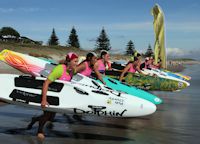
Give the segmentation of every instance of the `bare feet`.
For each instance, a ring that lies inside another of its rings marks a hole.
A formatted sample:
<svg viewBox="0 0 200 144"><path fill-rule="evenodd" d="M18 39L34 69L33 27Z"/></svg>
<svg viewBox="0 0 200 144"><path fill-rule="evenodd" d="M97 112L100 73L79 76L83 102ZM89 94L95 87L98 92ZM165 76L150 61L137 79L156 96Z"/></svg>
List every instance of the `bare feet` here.
<svg viewBox="0 0 200 144"><path fill-rule="evenodd" d="M43 140L45 137L43 133L38 133L37 136L40 140Z"/></svg>

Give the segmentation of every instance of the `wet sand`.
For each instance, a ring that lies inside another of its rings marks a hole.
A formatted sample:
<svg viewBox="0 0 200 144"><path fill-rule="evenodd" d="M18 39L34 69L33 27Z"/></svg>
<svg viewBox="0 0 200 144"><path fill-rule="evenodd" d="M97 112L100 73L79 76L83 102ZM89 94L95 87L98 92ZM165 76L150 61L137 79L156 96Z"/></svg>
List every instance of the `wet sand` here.
<svg viewBox="0 0 200 144"><path fill-rule="evenodd" d="M186 144L190 143L195 144L199 144L200 142L198 138L200 131L200 117L199 113L200 105L200 99L199 95L200 91L199 87L200 83L199 73L200 73L199 65L191 65L185 69L182 73L192 76L191 86L182 91L176 92L152 92L165 100L164 103L158 106L157 111L153 114L149 116L137 118L109 118L89 116L84 116L82 121L74 120L71 115L67 117L57 113L55 120L53 129L45 128L46 137L43 142L39 141L36 136L38 123L34 125L33 129L29 130L25 129L32 117L41 114L42 112L38 110L30 109L13 105L0 105L0 143L19 144L31 144L46 143L51 144L60 143L58 144L75 143L79 144L82 143L89 144L93 143L97 144L106 143L143 144L148 144L152 143L159 144L167 144L171 143L182 144ZM4 72L15 73L21 73L9 67L4 68L4 70L1 70L0 73ZM4 64L0 63L0 67Z"/></svg>

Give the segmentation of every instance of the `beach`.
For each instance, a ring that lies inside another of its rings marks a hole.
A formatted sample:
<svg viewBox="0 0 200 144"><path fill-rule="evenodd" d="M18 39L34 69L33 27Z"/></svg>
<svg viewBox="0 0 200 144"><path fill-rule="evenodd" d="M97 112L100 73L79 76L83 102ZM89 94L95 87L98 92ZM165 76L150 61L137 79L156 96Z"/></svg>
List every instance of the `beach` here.
<svg viewBox="0 0 200 144"><path fill-rule="evenodd" d="M1 143L18 144L31 144L44 143L53 144L57 143L61 144L70 143L94 143L98 144L105 143L122 143L126 144L133 143L139 144L160 143L165 144L174 143L178 144L199 143L198 135L200 131L200 127L199 123L200 117L199 113L200 105L199 106L200 99L198 95L200 94L199 85L200 81L199 74L200 71L199 64L187 65L182 73L191 76L192 78L190 87L178 92L151 92L164 100L164 103L157 107L157 111L153 114L148 116L136 118L112 118L89 116L83 116L81 121L74 119L71 115L67 116L63 116L62 114L57 114L55 119L54 126L52 129L45 128L46 139L43 141L38 140L36 135L38 124L35 124L32 130L25 130L32 117L42 113L40 110L30 109L23 107L7 104L1 104L0 109L0 139ZM22 73L0 62L0 73L11 73L22 74Z"/></svg>

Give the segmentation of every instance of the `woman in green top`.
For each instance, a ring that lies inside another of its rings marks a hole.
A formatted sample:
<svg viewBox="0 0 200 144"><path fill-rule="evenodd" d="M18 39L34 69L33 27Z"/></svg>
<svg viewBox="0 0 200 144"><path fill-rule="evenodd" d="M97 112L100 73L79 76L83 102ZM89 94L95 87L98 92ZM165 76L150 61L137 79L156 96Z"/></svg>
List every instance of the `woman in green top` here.
<svg viewBox="0 0 200 144"><path fill-rule="evenodd" d="M67 54L66 59L64 64L60 64L54 68L45 81L43 85L42 92L42 96L41 107L44 108L49 105L47 101L47 99L46 95L48 90L49 84L50 84L56 80L58 79L60 80L67 81L71 81L72 76L75 74L77 63L78 65L78 57L74 52L73 54L72 52ZM47 111L44 110L42 115L37 117L33 117L31 123L29 124L27 129L31 129L33 124L38 121L39 121L38 134L38 138L43 139L45 138L43 131L43 128L46 122L48 121L52 121L54 118L56 113Z"/></svg>
<svg viewBox="0 0 200 144"><path fill-rule="evenodd" d="M42 99L41 104L42 108L44 108L49 105L47 101L46 95L48 88L49 84L58 79L60 80L67 81L71 81L72 76L76 73L86 71L88 71L88 68L90 69L89 67L87 67L86 68L84 63L82 63L78 66L77 67L78 61L78 56L74 53L68 53L68 54L64 63L65 64L60 64L53 69L46 80L43 85L42 94ZM54 118L56 113L47 111L42 111L44 112L43 115L37 117L33 117L31 122L28 126L28 129L31 129L33 124L38 121L39 121L38 136L40 139L44 139L45 135L44 137L43 128L44 126L47 121L53 121ZM96 61L96 54L92 53L88 53L87 55L87 59L85 60L90 64L87 66L92 66L91 67L91 71L93 68L93 66ZM84 73L81 74L85 75Z"/></svg>

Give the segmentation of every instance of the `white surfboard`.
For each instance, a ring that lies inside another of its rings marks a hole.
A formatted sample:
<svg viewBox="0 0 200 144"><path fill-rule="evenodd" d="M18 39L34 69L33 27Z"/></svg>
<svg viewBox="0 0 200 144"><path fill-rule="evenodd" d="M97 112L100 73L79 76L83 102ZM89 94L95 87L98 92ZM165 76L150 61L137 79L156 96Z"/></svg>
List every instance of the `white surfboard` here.
<svg viewBox="0 0 200 144"><path fill-rule="evenodd" d="M98 116L123 117L135 117L148 115L154 113L156 110L156 106L152 103L140 98L127 95L122 93L118 96L108 91L99 90L94 88L90 86L84 86L74 82L65 82L57 80L57 81L51 84L47 93L47 99L50 105L44 109L49 111L61 113L68 113L79 114L81 115L86 114L86 115L90 114ZM0 74L0 80L2 84L0 87L1 94L0 96L0 100L8 103L30 107L38 109L41 109L41 89L45 78L37 77L35 78L27 76L22 76L11 74Z"/></svg>

